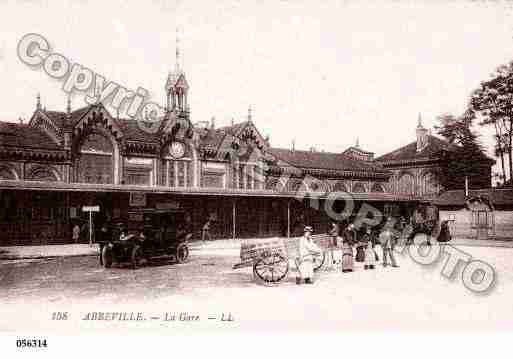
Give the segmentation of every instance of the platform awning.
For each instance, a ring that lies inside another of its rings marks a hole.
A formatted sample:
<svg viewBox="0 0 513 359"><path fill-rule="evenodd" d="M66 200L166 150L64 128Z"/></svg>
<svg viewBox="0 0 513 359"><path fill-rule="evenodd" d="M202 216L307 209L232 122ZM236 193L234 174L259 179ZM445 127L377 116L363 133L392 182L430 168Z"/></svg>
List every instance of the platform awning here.
<svg viewBox="0 0 513 359"><path fill-rule="evenodd" d="M168 194L206 196L245 197L303 198L314 198L325 199L329 197L334 199L334 192L329 193L311 192L298 192L267 190L248 190L194 187L181 188L177 187L155 186L126 185L75 183L31 181L7 180L0 180L0 190L15 190L61 192L96 192L119 193L129 193L134 192L139 193ZM379 192L373 193L341 193L340 199L347 199L348 194L353 200L360 201L410 202L418 202L422 200L415 196L395 194Z"/></svg>

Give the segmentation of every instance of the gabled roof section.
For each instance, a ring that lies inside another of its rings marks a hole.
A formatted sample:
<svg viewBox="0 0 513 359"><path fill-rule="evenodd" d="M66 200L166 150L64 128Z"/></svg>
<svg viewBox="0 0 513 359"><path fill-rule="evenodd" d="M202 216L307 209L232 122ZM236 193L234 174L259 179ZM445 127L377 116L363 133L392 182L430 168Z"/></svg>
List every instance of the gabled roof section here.
<svg viewBox="0 0 513 359"><path fill-rule="evenodd" d="M374 153L369 151L364 150L359 147L353 146L351 146L342 152L342 154L350 153L354 152L358 152L360 153L372 155Z"/></svg>
<svg viewBox="0 0 513 359"><path fill-rule="evenodd" d="M189 85L185 77L185 76L184 72L180 70L179 70L174 71L169 73L167 78L165 87L168 92L172 88L181 88L188 89Z"/></svg>
<svg viewBox="0 0 513 359"><path fill-rule="evenodd" d="M250 124L250 121L244 121L242 122L233 124L229 126L223 126L216 129L218 131L228 133L234 136L238 136L242 131L242 130Z"/></svg>
<svg viewBox="0 0 513 359"><path fill-rule="evenodd" d="M39 110L51 120L55 125L61 129L65 126L67 119L67 113L63 111L43 110ZM75 110L70 113L71 117L71 121L70 121L69 125L74 126L90 108L90 106L86 106ZM36 113L37 115L37 110Z"/></svg>
<svg viewBox="0 0 513 359"><path fill-rule="evenodd" d="M126 141L144 142L159 143L159 134L144 130L141 125L139 125L137 120L129 119L118 119L118 123L120 127ZM155 124L153 125L159 127L159 124Z"/></svg>
<svg viewBox="0 0 513 359"><path fill-rule="evenodd" d="M39 128L33 127L28 124L22 124L7 122L0 122L0 147L40 149L51 150L55 150L59 151L63 150L51 137Z"/></svg>
<svg viewBox="0 0 513 359"><path fill-rule="evenodd" d="M351 146L341 153L344 155L355 159L357 160L370 161L374 160L373 159L374 153L372 152L366 151L362 149L358 146Z"/></svg>
<svg viewBox="0 0 513 359"><path fill-rule="evenodd" d="M199 128L195 130L199 133L200 145L202 151L211 155L215 155L219 158L225 158L226 155L232 153L241 147L247 146L257 148L260 152L268 147L268 143L261 135L258 130L254 125L253 122L248 120L243 122L217 128ZM240 158L244 161L246 159Z"/></svg>
<svg viewBox="0 0 513 359"><path fill-rule="evenodd" d="M428 144L421 151L417 151L417 143L416 141L409 144L394 151L376 158L376 161L381 162L400 162L417 161L429 159L436 160L440 152L444 150L449 151L453 150L457 145L449 143L449 142L432 135L428 135Z"/></svg>

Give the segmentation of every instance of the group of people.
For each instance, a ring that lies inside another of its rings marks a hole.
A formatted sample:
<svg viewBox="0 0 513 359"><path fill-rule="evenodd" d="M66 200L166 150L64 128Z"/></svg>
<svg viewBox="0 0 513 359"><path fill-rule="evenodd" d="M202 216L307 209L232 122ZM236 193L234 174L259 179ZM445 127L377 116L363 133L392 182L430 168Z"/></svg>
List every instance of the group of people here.
<svg viewBox="0 0 513 359"><path fill-rule="evenodd" d="M329 233L331 240L330 245L324 250L326 255L325 260L326 266L328 270L335 270L338 266L344 273L354 271L354 262L363 262L365 270L374 270L380 259L375 249L377 245L381 245L383 256L383 266L386 267L390 264L394 269L398 267L393 251L397 238L392 229L385 227L378 233L374 232L364 223L357 228L354 224L350 224L341 231L338 223L332 223L332 227ZM298 258L296 258L296 262L298 269L298 274L296 278L296 283L300 284L304 281L305 284L313 284L313 278L314 262L316 257L321 256L323 251L312 239L313 228L307 225L304 229L304 234L299 240Z"/></svg>

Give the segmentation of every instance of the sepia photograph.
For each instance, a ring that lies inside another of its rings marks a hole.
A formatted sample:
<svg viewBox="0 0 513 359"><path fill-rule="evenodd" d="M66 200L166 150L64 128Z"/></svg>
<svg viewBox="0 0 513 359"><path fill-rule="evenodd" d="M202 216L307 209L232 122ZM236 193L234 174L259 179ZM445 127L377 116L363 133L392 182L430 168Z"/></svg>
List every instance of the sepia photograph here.
<svg viewBox="0 0 513 359"><path fill-rule="evenodd" d="M309 333L507 333L513 329L513 5L508 1L252 1L151 1L0 1L0 336L10 335L13 352L42 352L51 347L50 335L175 335L275 333L300 336Z"/></svg>

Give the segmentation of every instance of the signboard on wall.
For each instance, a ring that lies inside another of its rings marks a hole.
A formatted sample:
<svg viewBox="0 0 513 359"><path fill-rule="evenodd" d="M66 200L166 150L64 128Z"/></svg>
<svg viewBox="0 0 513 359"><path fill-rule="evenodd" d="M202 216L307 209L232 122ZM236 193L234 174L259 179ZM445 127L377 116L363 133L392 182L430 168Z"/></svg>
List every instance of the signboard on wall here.
<svg viewBox="0 0 513 359"><path fill-rule="evenodd" d="M146 193L132 192L130 193L129 206L146 206L147 201L146 200Z"/></svg>
<svg viewBox="0 0 513 359"><path fill-rule="evenodd" d="M180 207L180 203L177 201L170 201L166 202L162 202L156 203L156 209L179 209Z"/></svg>

